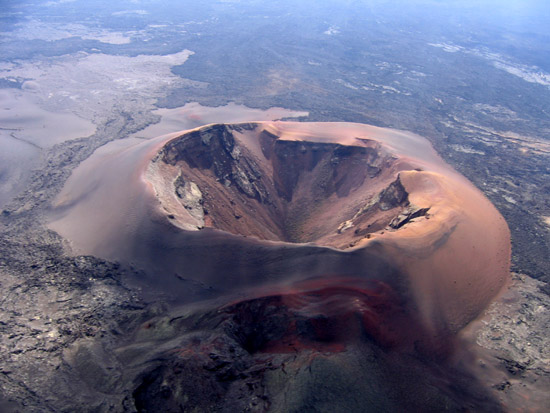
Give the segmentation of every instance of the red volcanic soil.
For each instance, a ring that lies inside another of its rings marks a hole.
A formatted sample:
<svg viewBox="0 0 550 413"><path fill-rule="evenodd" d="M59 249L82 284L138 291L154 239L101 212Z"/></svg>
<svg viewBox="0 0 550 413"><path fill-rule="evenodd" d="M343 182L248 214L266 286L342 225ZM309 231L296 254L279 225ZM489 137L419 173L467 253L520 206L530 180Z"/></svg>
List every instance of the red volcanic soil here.
<svg viewBox="0 0 550 413"><path fill-rule="evenodd" d="M403 301L389 285L379 281L333 276L327 278L303 281L281 289L272 289L266 295L254 297L224 306L221 310L233 315L236 319L235 325L243 327L248 326L256 326L253 330L239 339L245 349L250 352L287 353L308 349L324 352L338 352L344 350L346 343L360 342L362 338L372 340L384 349L402 350L413 343L425 341L426 332L413 316L407 312ZM447 343L439 343L435 348L431 342L430 351ZM243 322L242 318L252 317L255 319ZM253 312L249 310L252 305L258 306Z"/></svg>
<svg viewBox="0 0 550 413"><path fill-rule="evenodd" d="M479 315L507 282L510 256L509 230L504 220L482 193L440 159L426 140L414 134L358 124L336 123L261 122L231 125L217 124L163 137L137 145L100 150L76 170L59 197L53 211L51 227L71 241L75 251L129 263L144 270L143 283L168 294L179 304L207 298L227 296L226 303L277 296L289 311L314 319L321 316L347 326L328 333L346 340L356 326L346 324L349 317L360 317L360 330L386 345L423 341L429 346L453 335ZM294 340L291 329L285 333L287 342ZM422 331L423 339L410 331Z"/></svg>

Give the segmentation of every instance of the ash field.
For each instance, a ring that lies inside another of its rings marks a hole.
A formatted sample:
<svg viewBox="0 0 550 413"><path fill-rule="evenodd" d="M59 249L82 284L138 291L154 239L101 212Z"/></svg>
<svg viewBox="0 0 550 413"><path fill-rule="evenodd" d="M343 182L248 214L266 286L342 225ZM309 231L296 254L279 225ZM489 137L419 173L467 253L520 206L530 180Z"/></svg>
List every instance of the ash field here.
<svg viewBox="0 0 550 413"><path fill-rule="evenodd" d="M107 2L6 0L0 14L0 410L8 412L297 411L355 412L408 411L544 411L550 402L550 123L548 115L550 96L549 8L542 2L401 1L291 2L234 1L170 2L140 0Z"/></svg>

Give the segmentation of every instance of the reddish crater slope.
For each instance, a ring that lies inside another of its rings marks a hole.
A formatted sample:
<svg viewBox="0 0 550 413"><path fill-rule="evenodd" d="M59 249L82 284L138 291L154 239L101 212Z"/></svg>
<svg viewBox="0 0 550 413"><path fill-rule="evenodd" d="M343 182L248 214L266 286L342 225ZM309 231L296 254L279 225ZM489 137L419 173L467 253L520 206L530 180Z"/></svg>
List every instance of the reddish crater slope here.
<svg viewBox="0 0 550 413"><path fill-rule="evenodd" d="M142 284L170 295L175 302L186 303L213 297L229 315L262 302L261 308L279 306L283 319L275 332L242 340L255 351L281 351L289 347L336 348L365 334L385 346L418 347L441 350L447 340L480 314L501 289L508 278L510 251L509 231L503 218L482 194L440 159L426 140L414 134L358 124L338 123L262 122L230 125L214 124L127 147L117 146L99 151L76 170L56 202L50 226L72 242L75 251L129 263L144 270Z"/></svg>

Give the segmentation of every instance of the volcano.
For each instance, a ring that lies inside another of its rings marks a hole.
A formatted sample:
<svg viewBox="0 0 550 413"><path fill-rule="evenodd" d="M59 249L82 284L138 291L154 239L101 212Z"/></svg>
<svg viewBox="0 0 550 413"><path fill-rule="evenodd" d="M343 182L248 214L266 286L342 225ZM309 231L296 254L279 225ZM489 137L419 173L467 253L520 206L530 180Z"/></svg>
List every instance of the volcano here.
<svg viewBox="0 0 550 413"><path fill-rule="evenodd" d="M358 124L283 122L278 121L209 125L130 145L117 143L98 151L76 169L54 204L50 227L70 241L73 251L124 263L142 271L134 281L154 300L161 296L172 309L169 318L148 320L136 333L135 344L120 349L120 355L134 374L132 394L136 409L174 411L184 402L195 408L244 408L236 400L255 400L258 411L274 405L287 411L290 405L276 395L284 386L268 371L282 371L288 363L304 386L301 368L322 365L320 376L350 366L348 360L378 351L385 352L373 366L411 363L404 355L439 361L451 359L457 335L488 306L509 279L510 234L504 219L478 189L441 160L426 139L411 133ZM388 385L393 399L375 408L422 407L438 386L424 378L420 384ZM445 406L464 407L448 388L438 400ZM128 348L138 347L142 355L128 357ZM195 373L196 381L182 377L184 371ZM308 381L308 396L316 388ZM408 371L421 371L415 364Z"/></svg>

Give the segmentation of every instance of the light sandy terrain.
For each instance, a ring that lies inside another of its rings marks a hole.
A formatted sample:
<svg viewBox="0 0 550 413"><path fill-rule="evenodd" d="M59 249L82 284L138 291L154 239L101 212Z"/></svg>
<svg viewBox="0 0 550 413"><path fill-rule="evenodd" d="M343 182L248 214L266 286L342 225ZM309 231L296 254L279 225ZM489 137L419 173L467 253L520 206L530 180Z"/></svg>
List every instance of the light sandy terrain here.
<svg viewBox="0 0 550 413"><path fill-rule="evenodd" d="M192 102L181 107L169 109L165 108L154 110L153 114L161 116L160 122L152 125L134 134L135 137L148 138L152 138L167 134L177 130L183 130L195 128L205 124L216 123L231 123L255 121L264 121L277 120L285 118L295 118L308 116L308 112L290 110L276 107L265 110L246 107L232 102L224 106L212 107L203 106L196 102Z"/></svg>
<svg viewBox="0 0 550 413"><path fill-rule="evenodd" d="M185 50L174 54L159 56L155 55L117 56L101 54L78 53L41 60L0 62L0 76L20 85L21 89L13 88L0 89L0 159L2 163L0 167L0 205L5 205L28 184L28 179L39 165L41 152L68 140L88 137L95 133L97 125L104 125L106 120L124 117L128 113L143 113L142 118L149 116L157 98L164 96L163 88L180 85L185 82L170 72L172 66L184 63L193 52ZM144 100L143 95L149 96ZM118 135L110 138L117 139Z"/></svg>
<svg viewBox="0 0 550 413"><path fill-rule="evenodd" d="M0 124L3 131L7 131L15 139L23 141L40 148L46 148L67 140L92 135L96 128L90 121L82 118L68 111L52 112L44 109L34 102L29 94L23 91L12 89L0 89Z"/></svg>
<svg viewBox="0 0 550 413"><path fill-rule="evenodd" d="M29 167L36 163L40 155L40 149L29 143L13 138L10 131L0 130L0 205L2 205L14 196L17 192L23 188L26 180L30 175Z"/></svg>
<svg viewBox="0 0 550 413"><path fill-rule="evenodd" d="M44 109L55 112L62 111L69 111L85 119L100 122L109 117L113 110L134 110L138 112L144 108L152 109L156 99L164 95L166 88L175 87L185 84L185 80L178 77L171 72L172 67L184 63L194 52L187 50L165 55L139 55L133 57L81 52L38 61L10 62L0 62L0 76L17 80L22 83L22 88L34 102Z"/></svg>
<svg viewBox="0 0 550 413"><path fill-rule="evenodd" d="M52 112L44 109L36 103L28 92L14 89L0 89L0 206L8 201L23 188L33 169L37 167L42 150L64 141L92 135L96 129L92 122L67 111Z"/></svg>

